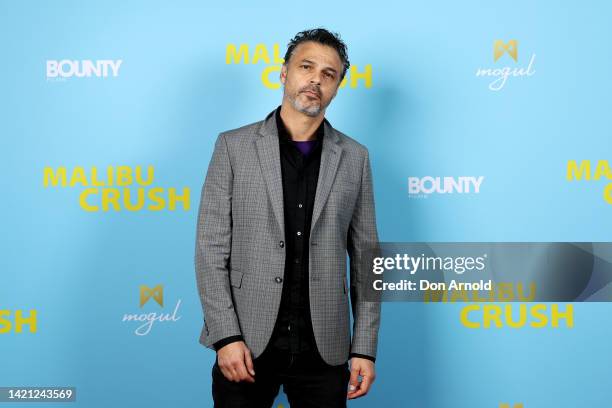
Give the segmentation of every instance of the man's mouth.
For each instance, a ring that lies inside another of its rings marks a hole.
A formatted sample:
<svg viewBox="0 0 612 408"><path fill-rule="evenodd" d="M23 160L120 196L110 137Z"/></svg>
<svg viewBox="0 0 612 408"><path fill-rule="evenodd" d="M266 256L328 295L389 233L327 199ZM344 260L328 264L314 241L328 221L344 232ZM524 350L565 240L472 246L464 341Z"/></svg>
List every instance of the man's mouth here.
<svg viewBox="0 0 612 408"><path fill-rule="evenodd" d="M316 92L310 91L306 90L308 91L303 91L301 92L311 97L317 98L320 99L320 97Z"/></svg>

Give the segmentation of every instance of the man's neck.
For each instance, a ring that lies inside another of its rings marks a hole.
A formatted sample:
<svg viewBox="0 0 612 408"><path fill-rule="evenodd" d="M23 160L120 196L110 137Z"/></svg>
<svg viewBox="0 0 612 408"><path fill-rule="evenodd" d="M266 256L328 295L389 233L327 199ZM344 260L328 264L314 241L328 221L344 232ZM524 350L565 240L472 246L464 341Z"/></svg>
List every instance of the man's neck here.
<svg viewBox="0 0 612 408"><path fill-rule="evenodd" d="M294 109L289 103L283 101L280 113L281 118L292 140L297 141L302 141L315 140L315 135L316 131L324 119L324 111L315 117L311 117Z"/></svg>

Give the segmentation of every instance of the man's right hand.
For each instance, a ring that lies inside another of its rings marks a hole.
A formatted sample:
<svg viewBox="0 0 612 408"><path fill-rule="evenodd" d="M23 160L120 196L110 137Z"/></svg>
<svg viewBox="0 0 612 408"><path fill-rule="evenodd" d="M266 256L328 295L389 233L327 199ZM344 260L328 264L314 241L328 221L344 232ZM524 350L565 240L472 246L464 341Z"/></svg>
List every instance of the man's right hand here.
<svg viewBox="0 0 612 408"><path fill-rule="evenodd" d="M235 382L246 381L251 383L255 382L255 373L250 351L244 341L237 341L226 345L217 351L217 355L218 365L223 375L229 380Z"/></svg>

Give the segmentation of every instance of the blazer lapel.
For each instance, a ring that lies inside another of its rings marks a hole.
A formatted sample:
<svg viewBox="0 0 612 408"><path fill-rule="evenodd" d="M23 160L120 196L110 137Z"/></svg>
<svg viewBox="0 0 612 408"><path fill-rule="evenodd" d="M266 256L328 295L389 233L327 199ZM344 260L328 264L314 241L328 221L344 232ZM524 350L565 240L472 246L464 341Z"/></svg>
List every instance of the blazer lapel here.
<svg viewBox="0 0 612 408"><path fill-rule="evenodd" d="M328 197L336 174L343 149L338 144L340 139L327 120L324 118L324 134L320 166L313 211L310 235L311 237L317 222Z"/></svg>
<svg viewBox="0 0 612 408"><path fill-rule="evenodd" d="M284 224L284 215L282 177L280 161L280 153L278 135L274 113L274 110L264 121L258 132L261 136L255 143L261 167L274 213L281 231L284 233L285 229Z"/></svg>

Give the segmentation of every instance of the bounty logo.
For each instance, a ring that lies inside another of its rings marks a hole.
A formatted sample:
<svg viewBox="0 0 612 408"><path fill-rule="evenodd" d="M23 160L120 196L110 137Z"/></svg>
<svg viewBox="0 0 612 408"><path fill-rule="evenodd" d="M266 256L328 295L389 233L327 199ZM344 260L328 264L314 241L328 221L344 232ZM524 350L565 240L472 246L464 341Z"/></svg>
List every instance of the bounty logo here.
<svg viewBox="0 0 612 408"><path fill-rule="evenodd" d="M514 65L502 67L497 66L493 68L477 68L476 77L490 77L494 78L489 84L489 89L493 91L499 91L504 87L510 76L515 77L527 77L535 75L534 63L536 55L532 54L526 67L517 66L519 58L518 45L518 41L513 39L506 42L499 40L495 40L493 46L493 62L497 64L507 62L509 59L514 61Z"/></svg>
<svg viewBox="0 0 612 408"><path fill-rule="evenodd" d="M122 64L123 60L73 60L65 59L63 60L46 60L46 76L47 80L55 80L62 81L72 77L83 78L95 77L98 78L119 77L119 70Z"/></svg>
<svg viewBox="0 0 612 408"><path fill-rule="evenodd" d="M438 177L427 176L423 177L408 177L408 191L410 198L426 198L432 194L479 194L481 185L484 180L484 176L472 177L473 176L447 177Z"/></svg>
<svg viewBox="0 0 612 408"><path fill-rule="evenodd" d="M162 313L154 312L144 313L124 314L122 321L125 322L132 322L143 323L135 329L134 334L141 336L148 335L152 328L154 322L166 323L179 321L181 317L177 314L181 303L181 299L178 299L172 313ZM140 308L142 308L149 303L149 305L156 303L159 307L163 308L164 298L163 289L163 285L158 285L152 288L146 285L140 285ZM152 298L155 302L148 302ZM155 308L155 306L150 306L150 308Z"/></svg>

